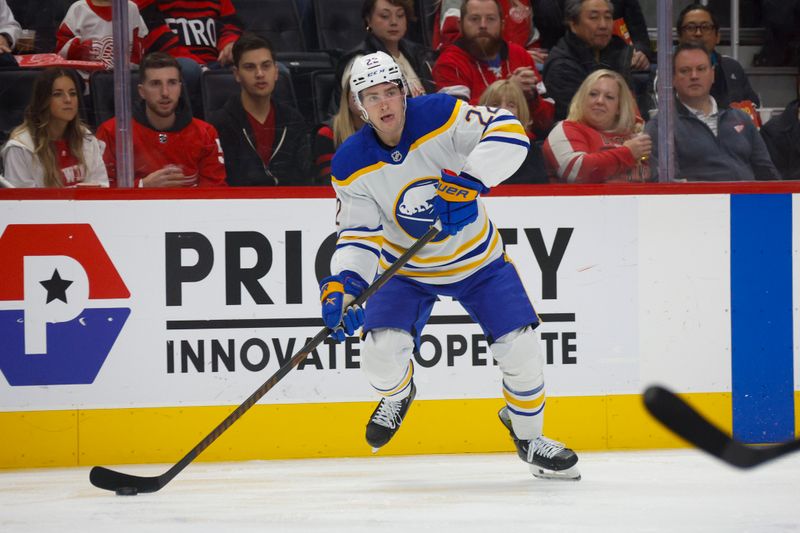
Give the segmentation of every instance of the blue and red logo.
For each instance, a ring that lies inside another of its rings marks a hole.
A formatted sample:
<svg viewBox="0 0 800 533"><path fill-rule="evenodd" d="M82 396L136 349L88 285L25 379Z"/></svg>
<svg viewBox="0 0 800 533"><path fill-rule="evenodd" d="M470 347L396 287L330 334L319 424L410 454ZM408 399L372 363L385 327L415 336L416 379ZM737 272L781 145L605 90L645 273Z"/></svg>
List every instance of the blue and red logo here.
<svg viewBox="0 0 800 533"><path fill-rule="evenodd" d="M92 384L101 369L130 313L127 305L130 294L90 224L9 224L0 237L0 263L4 268L4 278L0 290L0 371L11 386Z"/></svg>

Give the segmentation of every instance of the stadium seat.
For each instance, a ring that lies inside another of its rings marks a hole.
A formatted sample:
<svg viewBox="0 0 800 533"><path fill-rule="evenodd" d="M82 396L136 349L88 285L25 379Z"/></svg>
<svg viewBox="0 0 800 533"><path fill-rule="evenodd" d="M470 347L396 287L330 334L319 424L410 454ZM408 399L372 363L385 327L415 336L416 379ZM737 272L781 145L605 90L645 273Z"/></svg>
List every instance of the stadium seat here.
<svg viewBox="0 0 800 533"><path fill-rule="evenodd" d="M203 73L201 80L201 87L203 106L207 117L215 111L222 108L231 96L240 92L240 88L232 73L226 70L210 70ZM297 103L290 77L285 72L281 72L273 96L276 100L290 105L297 108Z"/></svg>
<svg viewBox="0 0 800 533"><path fill-rule="evenodd" d="M313 0L318 40L320 49L339 55L353 48L363 40L365 35L364 23L361 17L361 8L364 0Z"/></svg>
<svg viewBox="0 0 800 533"><path fill-rule="evenodd" d="M246 30L268 39L272 44L276 52L303 52L307 50L300 17L294 2L283 0L235 0L234 4L239 18L244 25Z"/></svg>
<svg viewBox="0 0 800 533"><path fill-rule="evenodd" d="M26 69L24 70L0 70L0 77L0 119L0 144L4 143L12 130L23 122L24 112L31 98L33 83L39 71Z"/></svg>
<svg viewBox="0 0 800 533"><path fill-rule="evenodd" d="M324 71L316 72L311 75L311 81L314 115L312 124L319 124L328 118L328 106L335 82L335 73L332 71Z"/></svg>

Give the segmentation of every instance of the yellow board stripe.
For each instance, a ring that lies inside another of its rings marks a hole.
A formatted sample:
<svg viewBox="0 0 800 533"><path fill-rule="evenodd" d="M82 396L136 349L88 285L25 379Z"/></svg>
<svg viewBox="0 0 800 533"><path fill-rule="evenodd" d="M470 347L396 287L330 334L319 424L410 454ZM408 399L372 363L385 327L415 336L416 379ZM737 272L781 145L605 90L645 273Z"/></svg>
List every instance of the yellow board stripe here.
<svg viewBox="0 0 800 533"><path fill-rule="evenodd" d="M527 410L532 410L537 408L541 406L545 399L545 395L543 394L533 400L521 400L511 395L507 390L503 389L503 393L504 397L508 403L516 407Z"/></svg>
<svg viewBox="0 0 800 533"><path fill-rule="evenodd" d="M80 466L146 463L173 463L206 436L235 406L178 407L11 412L0 413L0 426L3 430L3 444L0 448L0 468ZM363 436L364 426L377 402L257 404L199 457L198 461L226 461L334 457L366 457L373 455ZM548 396L545 434L579 451L672 448L686 448L685 443L665 429L645 411L640 394L562 397ZM514 448L507 431L497 420L497 411L506 404L501 398L416 401L400 432L381 451L381 455L408 455L450 453L513 453ZM732 429L732 402L730 393L693 393L680 395L726 432ZM800 409L796 409L796 427L800 430ZM297 420L314 419L314 424L297 424ZM336 435L335 439L319 439L320 435ZM800 402L800 392L795 392L795 403ZM453 434L459 435L458 439L444 438ZM262 438L268 428L270 439ZM447 429L443 428L441 420L447 420Z"/></svg>

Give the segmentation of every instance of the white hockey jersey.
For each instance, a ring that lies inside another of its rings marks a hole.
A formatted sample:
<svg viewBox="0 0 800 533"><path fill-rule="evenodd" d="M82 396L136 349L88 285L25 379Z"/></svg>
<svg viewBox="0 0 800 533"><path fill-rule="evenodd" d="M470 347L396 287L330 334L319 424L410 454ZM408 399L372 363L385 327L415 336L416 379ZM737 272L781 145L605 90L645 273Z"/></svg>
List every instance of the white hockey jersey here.
<svg viewBox="0 0 800 533"><path fill-rule="evenodd" d="M480 180L487 187L493 187L512 175L523 162L529 149L528 137L518 120L506 110L470 105L442 93L408 99L405 127L399 145L389 149L379 141L373 129L367 125L345 141L335 154L332 163L332 183L337 195L337 246L330 266L333 273L349 270L356 272L369 283L379 269L384 270L434 223L432 203L441 168L464 172ZM453 237L441 233L397 273L427 284L447 284L462 280L502 255L502 242L498 231L489 218L479 198L479 218Z"/></svg>
<svg viewBox="0 0 800 533"><path fill-rule="evenodd" d="M110 6L95 6L91 0L80 0L71 5L57 32L57 41L56 50L63 58L70 58L70 48L88 40L92 40L92 55L91 60L102 61L108 70L113 68L113 43L112 10ZM148 33L146 26L135 3L128 0L128 17L130 50L132 63L138 64L142 54L142 40Z"/></svg>

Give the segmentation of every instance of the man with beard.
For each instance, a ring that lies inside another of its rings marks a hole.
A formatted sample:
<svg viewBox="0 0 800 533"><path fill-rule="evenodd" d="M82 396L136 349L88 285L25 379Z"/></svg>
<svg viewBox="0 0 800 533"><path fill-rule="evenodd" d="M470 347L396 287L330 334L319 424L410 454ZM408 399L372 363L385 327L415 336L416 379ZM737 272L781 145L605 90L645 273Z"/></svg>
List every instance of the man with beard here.
<svg viewBox="0 0 800 533"><path fill-rule="evenodd" d="M182 85L180 68L175 58L162 52L155 52L145 57L140 65L140 80L138 91L142 100L134 107L132 124L134 155L134 178L136 187L165 187L226 186L223 154L215 127L201 120L193 118L189 107L181 96ZM104 158L112 184L116 183L115 141L116 121L113 117L98 128L97 137L106 143Z"/></svg>
<svg viewBox="0 0 800 533"><path fill-rule="evenodd" d="M438 91L465 100L474 105L478 103L483 92L496 80L509 79L519 85L526 97L530 113L532 130L544 134L553 124L553 103L542 97L544 90L539 73L532 58L522 46L503 40L501 36L504 24L502 8L498 0L465 0L461 7L461 37L442 51L433 68L433 75Z"/></svg>
<svg viewBox="0 0 800 533"><path fill-rule="evenodd" d="M595 70L606 69L615 71L622 75L628 84L632 85L631 70L640 59L633 47L628 45L620 38L613 35L613 6L610 0L567 0L565 4L565 18L569 29L551 51L543 68L544 81L548 89L548 93L555 101L555 119L560 120L566 118L571 100L586 77Z"/></svg>
<svg viewBox="0 0 800 533"><path fill-rule="evenodd" d="M221 109L213 113L208 119L220 134L223 150L226 155L226 167L229 185L244 186L285 185L310 185L310 171L311 159L308 130L299 111L288 105L277 101L272 97L279 75L279 70L273 55L272 45L267 40L253 34L245 34L233 45L234 75L241 88L241 92L232 96Z"/></svg>

